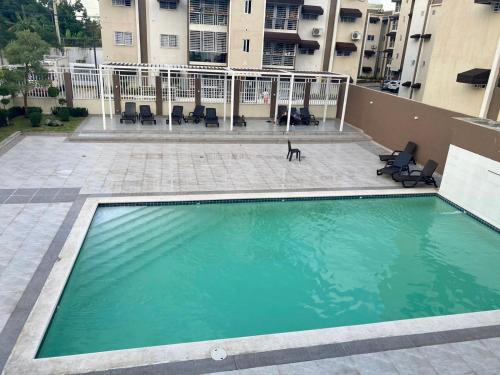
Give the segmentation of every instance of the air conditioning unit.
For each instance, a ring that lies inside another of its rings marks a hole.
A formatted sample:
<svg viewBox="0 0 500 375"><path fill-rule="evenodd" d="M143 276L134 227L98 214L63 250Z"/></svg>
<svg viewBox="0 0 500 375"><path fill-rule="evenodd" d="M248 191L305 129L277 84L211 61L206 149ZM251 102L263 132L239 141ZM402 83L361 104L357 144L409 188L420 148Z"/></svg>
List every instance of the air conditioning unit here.
<svg viewBox="0 0 500 375"><path fill-rule="evenodd" d="M500 1L492 1L490 4L492 12L496 12L494 13L500 12Z"/></svg>
<svg viewBox="0 0 500 375"><path fill-rule="evenodd" d="M323 29L321 28L313 28L312 31L312 35L315 36L321 36L323 33Z"/></svg>
<svg viewBox="0 0 500 375"><path fill-rule="evenodd" d="M357 31L354 31L351 35L352 40L355 41L361 40L362 35L361 32Z"/></svg>

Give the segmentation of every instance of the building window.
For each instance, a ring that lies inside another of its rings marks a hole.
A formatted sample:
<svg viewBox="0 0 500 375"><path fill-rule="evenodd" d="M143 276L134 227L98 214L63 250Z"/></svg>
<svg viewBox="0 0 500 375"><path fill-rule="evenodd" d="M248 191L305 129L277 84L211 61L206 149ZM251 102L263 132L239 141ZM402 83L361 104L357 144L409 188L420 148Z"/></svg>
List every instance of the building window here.
<svg viewBox="0 0 500 375"><path fill-rule="evenodd" d="M160 9L169 9L173 10L177 9L177 1L175 0L159 0L159 5Z"/></svg>
<svg viewBox="0 0 500 375"><path fill-rule="evenodd" d="M350 56L352 52L353 51L337 50L336 51L336 56Z"/></svg>
<svg viewBox="0 0 500 375"><path fill-rule="evenodd" d="M312 49L306 49L302 48L300 49L299 50L299 54L315 55L314 54L315 51Z"/></svg>
<svg viewBox="0 0 500 375"><path fill-rule="evenodd" d="M250 40L248 39L243 39L243 51L245 52L249 52L250 46L249 48L250 44Z"/></svg>
<svg viewBox="0 0 500 375"><path fill-rule="evenodd" d="M112 6L125 6L130 7L131 5L131 0L112 0Z"/></svg>
<svg viewBox="0 0 500 375"><path fill-rule="evenodd" d="M251 14L252 2L252 0L245 0L245 11L244 9L245 14Z"/></svg>
<svg viewBox="0 0 500 375"><path fill-rule="evenodd" d="M178 47L178 40L177 35L163 34L161 34L160 37L160 46L163 48L173 48Z"/></svg>
<svg viewBox="0 0 500 375"><path fill-rule="evenodd" d="M353 23L357 20L356 19L355 17L349 17L343 16L345 17L340 17L340 21L342 22L349 23Z"/></svg>
<svg viewBox="0 0 500 375"><path fill-rule="evenodd" d="M298 18L298 5L266 3L265 26L266 29L287 30L297 30Z"/></svg>
<svg viewBox="0 0 500 375"><path fill-rule="evenodd" d="M375 36L373 35L367 35L367 40L369 41L373 41L375 40Z"/></svg>
<svg viewBox="0 0 500 375"><path fill-rule="evenodd" d="M284 43L264 42L263 61L263 66L279 66L293 68L294 66L296 51L296 45L291 43Z"/></svg>
<svg viewBox="0 0 500 375"><path fill-rule="evenodd" d="M307 20L317 20L319 16L318 14L304 13L302 13L302 19Z"/></svg>
<svg viewBox="0 0 500 375"><path fill-rule="evenodd" d="M115 32L114 36L115 44L115 45L126 46L132 46L133 42L132 32Z"/></svg>
<svg viewBox="0 0 500 375"><path fill-rule="evenodd" d="M189 41L190 61L203 62L226 63L227 57L227 33L223 32L201 31L195 30L191 30L189 34Z"/></svg>
<svg viewBox="0 0 500 375"><path fill-rule="evenodd" d="M227 26L228 20L228 0L191 0L189 3L189 23L196 24Z"/></svg>

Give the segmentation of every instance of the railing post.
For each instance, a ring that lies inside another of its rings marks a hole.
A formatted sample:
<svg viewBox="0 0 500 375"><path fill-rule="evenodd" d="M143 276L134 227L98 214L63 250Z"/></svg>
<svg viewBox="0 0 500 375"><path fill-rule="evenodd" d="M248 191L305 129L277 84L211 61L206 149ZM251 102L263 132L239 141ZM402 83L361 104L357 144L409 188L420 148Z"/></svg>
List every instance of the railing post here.
<svg viewBox="0 0 500 375"><path fill-rule="evenodd" d="M343 131L345 116L346 108L348 96L349 84L350 77L348 76L347 75L346 85L344 95L342 111L341 118L340 128L340 132L344 132Z"/></svg>
<svg viewBox="0 0 500 375"><path fill-rule="evenodd" d="M223 109L224 119L224 123L226 122L227 104L227 72L224 76L224 104Z"/></svg>
<svg viewBox="0 0 500 375"><path fill-rule="evenodd" d="M113 93L114 103L115 113L116 115L120 115L122 111L121 108L121 102L120 83L120 79L119 75L115 74L112 76L113 86Z"/></svg>
<svg viewBox="0 0 500 375"><path fill-rule="evenodd" d="M311 82L309 81L307 81L305 85L303 103L304 107L309 107L310 95L311 86Z"/></svg>
<svg viewBox="0 0 500 375"><path fill-rule="evenodd" d="M323 124L327 123L326 122L327 113L328 105L330 94L330 79L328 78L326 79L325 94L324 106L323 117Z"/></svg>
<svg viewBox="0 0 500 375"><path fill-rule="evenodd" d="M232 132L233 128L234 111L235 95L235 78L234 73L232 73L231 80L231 106L230 125L230 129Z"/></svg>
<svg viewBox="0 0 500 375"><path fill-rule="evenodd" d="M271 93L270 112L270 118L272 118L274 119L273 123L277 122L276 121L276 111L277 91L277 81L273 79L271 85Z"/></svg>
<svg viewBox="0 0 500 375"><path fill-rule="evenodd" d="M169 131L172 131L172 107L171 88L171 71L172 70L168 69L168 93L167 97L168 96L169 120Z"/></svg>
<svg viewBox="0 0 500 375"><path fill-rule="evenodd" d="M107 76L107 82L109 94L108 99L108 103L110 115L111 120L113 117L113 104L112 99L113 87L111 83L111 78L109 73Z"/></svg>
<svg viewBox="0 0 500 375"><path fill-rule="evenodd" d="M201 105L201 78L198 76L196 76L195 79L195 105Z"/></svg>
<svg viewBox="0 0 500 375"><path fill-rule="evenodd" d="M278 77L276 85L276 97L274 113L274 124L276 125L280 125L278 124L277 123L278 110L279 104L279 99L280 81L280 75L278 75Z"/></svg>
<svg viewBox="0 0 500 375"><path fill-rule="evenodd" d="M105 109L104 92L103 75L102 66L100 66L99 69L99 83L100 87L101 105L102 116L103 126L103 130L106 130L106 122Z"/></svg>
<svg viewBox="0 0 500 375"><path fill-rule="evenodd" d="M66 99L66 103L67 107L72 108L73 106L73 90L71 73L69 72L65 72L63 73L64 81L64 86Z"/></svg>

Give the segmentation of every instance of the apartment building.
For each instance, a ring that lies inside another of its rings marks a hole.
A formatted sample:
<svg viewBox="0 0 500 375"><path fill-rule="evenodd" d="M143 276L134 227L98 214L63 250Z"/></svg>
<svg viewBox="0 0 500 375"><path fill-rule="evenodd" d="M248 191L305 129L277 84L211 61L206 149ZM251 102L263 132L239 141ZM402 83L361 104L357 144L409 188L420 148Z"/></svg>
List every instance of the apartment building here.
<svg viewBox="0 0 500 375"><path fill-rule="evenodd" d="M225 66L254 69L267 68L316 71L328 70L346 74L356 78L359 65L365 20L368 5L366 0L206 0L100 0L100 9L104 57L106 61L138 63Z"/></svg>
<svg viewBox="0 0 500 375"><path fill-rule="evenodd" d="M486 117L493 120L500 120L500 83L499 79L500 49L500 0L415 0L412 22L410 28L410 33L401 80L402 84L398 95L472 116Z"/></svg>
<svg viewBox="0 0 500 375"><path fill-rule="evenodd" d="M367 11L364 32L364 38L362 47L361 62L359 66L358 76L366 78L384 78L388 73L388 62L389 52L393 52L388 47L390 40L386 35L391 27L393 11L385 11L380 7L373 7Z"/></svg>

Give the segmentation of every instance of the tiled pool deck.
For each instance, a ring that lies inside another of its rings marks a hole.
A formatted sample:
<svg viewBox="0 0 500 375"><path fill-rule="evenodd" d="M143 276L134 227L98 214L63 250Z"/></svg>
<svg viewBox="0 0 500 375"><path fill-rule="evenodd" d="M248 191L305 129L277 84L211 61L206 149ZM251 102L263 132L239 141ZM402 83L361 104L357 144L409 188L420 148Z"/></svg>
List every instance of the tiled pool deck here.
<svg viewBox="0 0 500 375"><path fill-rule="evenodd" d="M376 177L374 170L381 166L375 154L381 149L371 142L363 142L299 145L305 157L301 163L285 161L286 146L273 144L189 144L87 143L67 142L64 137L27 136L7 150L0 151L0 286L0 370L4 364L86 197L91 196L168 194L185 193L248 191L345 190L390 189L399 187L388 178ZM350 346L324 348L321 355L303 357L305 353L277 353L270 357L251 357L231 358L215 365L209 361L187 363L178 366L151 366L127 370L111 370L104 374L189 374L229 370L228 374L500 374L500 343L498 326L484 331L456 333L442 336L440 341L434 336L416 340L410 345L384 345L382 341L365 342Z"/></svg>

